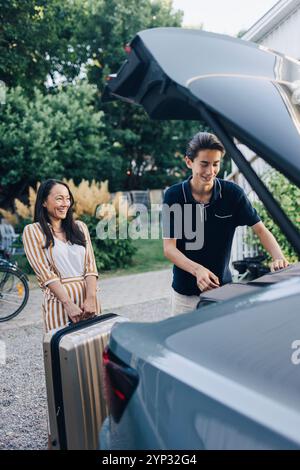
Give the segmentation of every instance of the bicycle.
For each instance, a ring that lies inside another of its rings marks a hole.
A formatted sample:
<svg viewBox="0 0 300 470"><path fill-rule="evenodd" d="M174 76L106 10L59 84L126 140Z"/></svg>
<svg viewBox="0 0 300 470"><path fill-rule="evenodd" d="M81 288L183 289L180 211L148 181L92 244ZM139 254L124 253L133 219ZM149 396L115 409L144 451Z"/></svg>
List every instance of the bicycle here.
<svg viewBox="0 0 300 470"><path fill-rule="evenodd" d="M0 322L7 321L15 317L23 310L27 303L29 296L29 286L27 276L19 269L15 263L9 260L9 253L3 250L0 250Z"/></svg>

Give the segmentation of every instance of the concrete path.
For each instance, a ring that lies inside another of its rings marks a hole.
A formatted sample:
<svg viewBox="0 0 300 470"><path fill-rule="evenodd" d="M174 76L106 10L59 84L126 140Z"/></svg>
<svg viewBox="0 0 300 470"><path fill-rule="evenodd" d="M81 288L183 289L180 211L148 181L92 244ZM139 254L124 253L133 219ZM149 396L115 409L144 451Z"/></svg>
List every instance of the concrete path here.
<svg viewBox="0 0 300 470"><path fill-rule="evenodd" d="M102 307L103 313L117 309L132 306L136 306L145 302L156 301L169 298L172 279L172 270L163 270L117 277L100 280L98 284L99 291L98 294ZM38 287L30 291L30 295L28 303L25 309L14 319L7 322L1 323L0 331L2 331L42 323L41 311L42 293ZM143 314L140 319L147 321L147 317Z"/></svg>

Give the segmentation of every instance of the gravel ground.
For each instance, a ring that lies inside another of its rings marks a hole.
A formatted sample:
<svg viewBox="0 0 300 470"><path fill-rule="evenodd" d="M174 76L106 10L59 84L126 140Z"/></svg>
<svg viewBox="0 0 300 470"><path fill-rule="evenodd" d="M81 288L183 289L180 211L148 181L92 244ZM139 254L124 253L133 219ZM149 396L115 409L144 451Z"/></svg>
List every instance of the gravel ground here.
<svg viewBox="0 0 300 470"><path fill-rule="evenodd" d="M47 449L47 407L42 348L42 323L8 329L1 332L1 340L5 342L7 359L5 365L0 365L0 449L13 450L36 449ZM136 304L112 310L135 321L155 321L169 317L169 302L166 298L158 300Z"/></svg>

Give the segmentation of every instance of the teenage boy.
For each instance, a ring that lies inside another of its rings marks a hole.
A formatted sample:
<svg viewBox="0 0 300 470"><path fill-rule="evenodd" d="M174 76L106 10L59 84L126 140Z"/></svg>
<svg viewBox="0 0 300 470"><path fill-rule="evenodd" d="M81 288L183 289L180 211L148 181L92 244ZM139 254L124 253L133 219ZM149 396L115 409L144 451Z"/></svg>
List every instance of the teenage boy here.
<svg viewBox="0 0 300 470"><path fill-rule="evenodd" d="M201 292L219 287L232 281L229 266L232 242L236 227L246 225L250 226L264 247L272 255L271 272L288 266L288 262L285 258L275 238L263 223L241 187L234 183L217 178L220 168L221 160L225 152L223 145L215 135L205 132L198 132L188 144L185 158L186 166L192 170L192 175L185 181L172 186L165 192L164 203L163 223L164 231L164 255L174 263L172 290L172 315L190 311L196 308Z"/></svg>

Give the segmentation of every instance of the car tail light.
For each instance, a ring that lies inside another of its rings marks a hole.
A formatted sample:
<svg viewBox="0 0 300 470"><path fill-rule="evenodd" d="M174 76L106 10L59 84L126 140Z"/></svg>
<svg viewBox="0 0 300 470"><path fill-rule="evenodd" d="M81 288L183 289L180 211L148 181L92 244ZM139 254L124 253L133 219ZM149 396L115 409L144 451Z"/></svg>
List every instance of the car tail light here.
<svg viewBox="0 0 300 470"><path fill-rule="evenodd" d="M107 398L109 406L110 412L115 422L119 422L124 411L130 399L138 384L138 375L136 371L123 362L112 353L108 347L103 351L103 362L105 369L105 374Z"/></svg>

